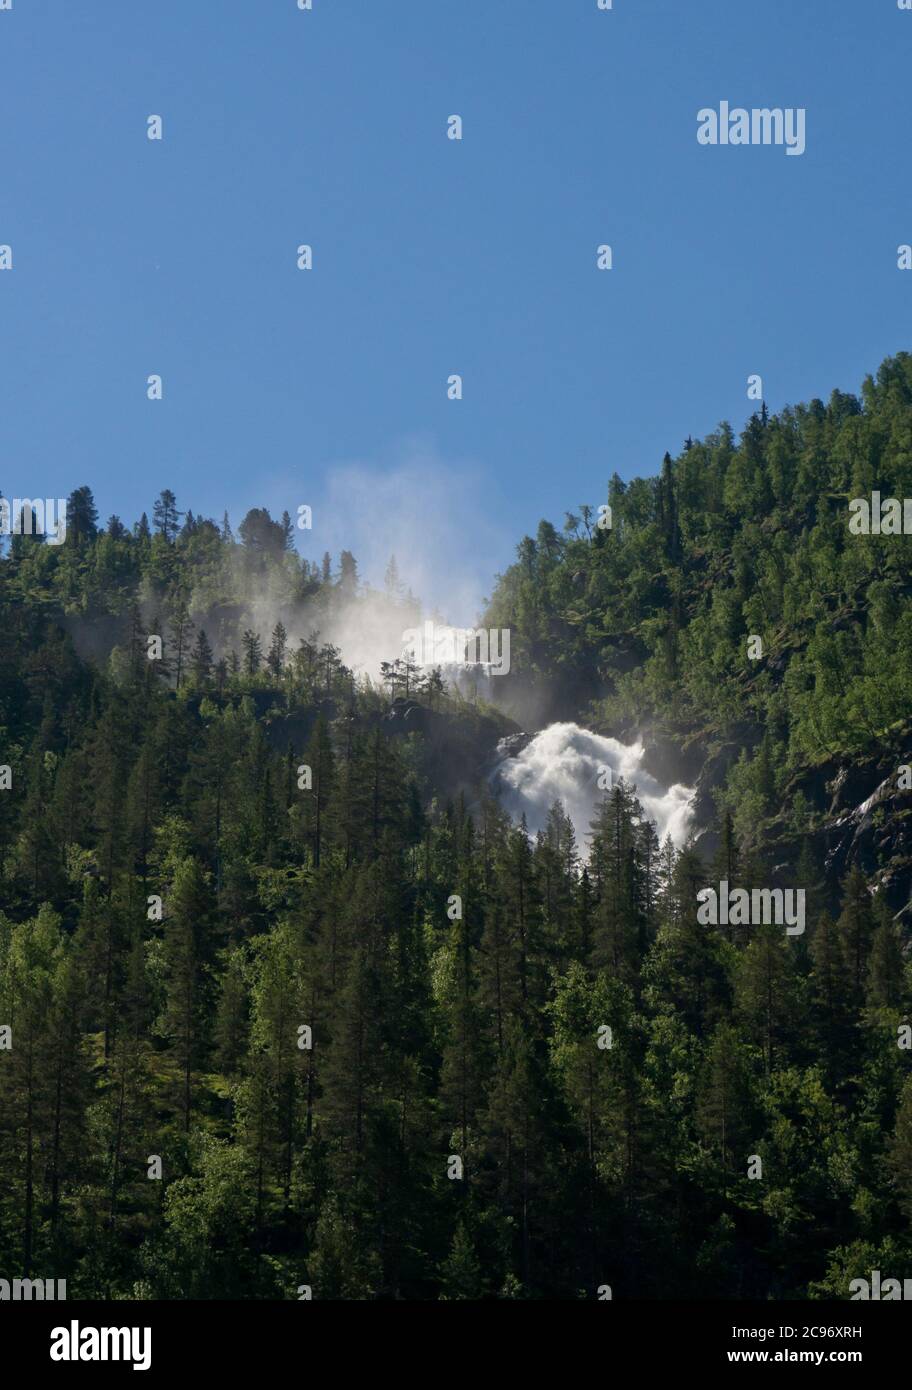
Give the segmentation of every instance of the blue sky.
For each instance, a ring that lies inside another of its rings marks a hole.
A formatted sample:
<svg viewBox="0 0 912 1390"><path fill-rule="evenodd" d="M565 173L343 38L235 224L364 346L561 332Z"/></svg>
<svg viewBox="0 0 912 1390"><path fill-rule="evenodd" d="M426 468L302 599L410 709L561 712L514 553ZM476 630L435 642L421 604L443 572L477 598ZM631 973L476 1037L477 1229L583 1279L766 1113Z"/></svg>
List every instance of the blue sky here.
<svg viewBox="0 0 912 1390"><path fill-rule="evenodd" d="M666 448L748 415L747 375L761 373L769 407L858 386L886 355L908 347L912 277L896 270L896 245L912 239L907 99L912 52L912 17L890 0L617 0L608 14L589 0L316 0L306 13L292 0L16 1L0 20L0 242L13 246L14 270L0 274L0 488L7 495L62 495L87 482L102 512L133 521L167 485L195 512L238 519L250 505L315 508L305 554L351 545L373 571L390 550L438 600L458 571L471 592L487 591L523 532L579 503L604 500L608 476L656 473ZM735 105L807 108L807 153L796 159L780 148L706 148L696 144L697 111L725 99ZM296 270L296 246L314 246L314 271ZM446 119L457 112L465 122L462 142L446 139ZM163 374L164 400L146 400L146 377ZM611 243L615 269L599 274L594 253ZM449 373L463 374L464 400L446 399ZM163 116L164 140L146 140L146 117Z"/></svg>

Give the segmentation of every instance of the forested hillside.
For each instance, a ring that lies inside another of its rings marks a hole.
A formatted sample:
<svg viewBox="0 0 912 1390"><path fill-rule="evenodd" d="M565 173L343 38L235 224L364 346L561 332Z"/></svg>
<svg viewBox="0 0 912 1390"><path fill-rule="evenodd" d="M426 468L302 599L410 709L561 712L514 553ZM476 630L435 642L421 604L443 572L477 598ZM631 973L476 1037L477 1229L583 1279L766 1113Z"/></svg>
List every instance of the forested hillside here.
<svg viewBox="0 0 912 1390"><path fill-rule="evenodd" d="M599 527L595 505L569 512L561 535L547 520L519 546L518 559L498 583L486 621L512 629L512 672L500 685L522 711L529 687L548 692L543 705L552 716L577 717L582 710L596 728L640 732L665 750L671 765L700 773L704 819L713 807L731 812L739 839L753 847L779 842L779 853L796 860L804 834L814 833L821 856L846 850L830 827L912 759L912 536L851 534L849 502L879 493L883 499L912 497L912 356L903 352L865 381L860 399L837 391L826 406L819 399L769 418L765 407L750 419L739 440L725 424L704 441L687 440L676 460L666 454L659 478L610 482L611 529ZM854 850L870 877L887 880L895 910L909 900L912 847L905 824L910 807L887 800L879 815L891 821ZM748 638L761 637L762 655L752 651Z"/></svg>
<svg viewBox="0 0 912 1390"><path fill-rule="evenodd" d="M612 482L609 494L526 539L491 597L486 623L511 629L513 674L501 678L502 708L578 718L605 732L644 732L664 758L699 765L706 835L681 851L660 842L626 784L607 790L586 847L558 805L542 835L511 823L484 787L485 759L510 722L433 671L417 672L390 651L381 683L354 676L328 632L343 611L374 620L380 604L406 627L419 611L391 566L383 596L365 589L353 555L305 561L294 551L292 520L252 511L238 528L183 513L167 488L139 522L100 521L88 486L71 494L65 543L14 534L0 562L0 1275L67 1278L69 1298L230 1298L451 1299L626 1298L848 1298L848 1281L876 1269L901 1277L912 1259L912 1053L901 1045L912 1002L908 930L895 898L905 884L907 794L894 785L912 724L909 537L848 533L850 498L912 496L912 356L888 360L861 393L752 418L739 441L727 427L665 459L659 478ZM783 880L807 890L807 931L699 925L696 892L712 881L759 886ZM832 828L849 790L892 780L851 849ZM389 709L396 695L421 712L409 721ZM611 529L596 524L600 501L611 503Z"/></svg>

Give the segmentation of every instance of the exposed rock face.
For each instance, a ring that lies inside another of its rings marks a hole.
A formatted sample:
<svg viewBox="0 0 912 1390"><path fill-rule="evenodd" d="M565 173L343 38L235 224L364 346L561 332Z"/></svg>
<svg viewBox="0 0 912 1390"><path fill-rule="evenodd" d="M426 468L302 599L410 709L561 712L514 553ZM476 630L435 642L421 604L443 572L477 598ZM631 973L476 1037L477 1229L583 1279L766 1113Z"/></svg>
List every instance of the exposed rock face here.
<svg viewBox="0 0 912 1390"><path fill-rule="evenodd" d="M535 735L525 732L520 732L500 739L496 748L496 758L497 762L506 757L517 757L525 748Z"/></svg>
<svg viewBox="0 0 912 1390"><path fill-rule="evenodd" d="M835 899L840 881L856 865L882 891L896 914L907 909L912 891L912 790L900 785L899 768L912 765L912 744L906 752L885 753L878 758L848 763L829 762L797 773L783 798L789 804L797 792L804 794L814 820L805 834L799 833L784 811L772 827L777 856L795 867L806 834L815 845L825 868L827 885ZM714 826L716 817L714 795L744 745L751 751L759 740L756 729L743 745L729 743L707 750L693 803L695 834L702 854L713 853L718 842Z"/></svg>
<svg viewBox="0 0 912 1390"><path fill-rule="evenodd" d="M800 790L813 814L813 823L804 834L797 833L785 810L771 827L776 857L786 871L797 863L805 834L814 843L825 866L827 885L836 901L840 880L855 865L882 891L896 914L912 913L912 790L900 785L899 768L912 765L912 734L900 734L892 747L876 757L849 762L832 761L796 772L784 796L787 805ZM752 755L763 736L760 727L744 724L723 742L710 731L684 730L677 739L666 733L652 737L646 729L637 732L648 748L643 763L660 780L690 780L696 787L692 804L694 838L704 859L718 848L716 792L724 783L729 770L745 748Z"/></svg>
<svg viewBox="0 0 912 1390"><path fill-rule="evenodd" d="M826 851L827 876L842 877L849 868L856 865L873 878L897 912L907 909L912 885L912 791L899 785L898 766L893 765L885 777L883 767L841 768L827 785L831 798L828 817L820 831ZM905 757L901 763L908 765L909 758Z"/></svg>

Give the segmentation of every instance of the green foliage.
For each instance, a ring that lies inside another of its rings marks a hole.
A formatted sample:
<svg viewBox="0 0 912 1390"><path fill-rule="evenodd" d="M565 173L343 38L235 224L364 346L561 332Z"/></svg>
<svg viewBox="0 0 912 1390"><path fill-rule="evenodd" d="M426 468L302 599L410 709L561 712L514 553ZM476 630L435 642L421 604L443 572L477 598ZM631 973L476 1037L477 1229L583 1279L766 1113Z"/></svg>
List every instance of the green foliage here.
<svg viewBox="0 0 912 1390"><path fill-rule="evenodd" d="M543 521L536 540L526 537L493 594L485 621L512 630L512 679L544 681L577 707L590 699L605 726L712 726L723 739L750 727L782 729L784 745L775 758L777 769L875 749L897 722L907 720L912 656L912 610L908 605L912 536L850 535L848 501L857 496L903 497L909 492L912 425L912 355L900 353L865 382L862 400L836 392L830 400L752 417L737 443L727 425L664 461L659 479L611 483L612 528L598 531L570 516L563 537ZM770 813L769 798L739 775L731 790L741 809L742 828ZM761 636L764 655L755 661L748 657L747 636Z"/></svg>
<svg viewBox="0 0 912 1390"><path fill-rule="evenodd" d="M0 561L0 745L13 785L0 793L0 1021L13 1043L0 1049L0 1263L6 1272L67 1277L70 1297L247 1298L387 1299L578 1298L609 1282L618 1297L847 1297L847 1282L876 1268L899 1277L912 1252L912 1079L896 1035L912 1010L906 936L857 870L846 876L834 914L808 842L800 864L810 903L806 942L779 929L700 926L696 892L715 878L750 883L778 816L798 836L810 811L792 793L796 773L816 760L871 751L906 714L911 665L906 537L849 537L844 503L874 487L900 497L912 484L912 359L900 354L862 392L752 420L738 442L726 426L664 462L658 480L611 481L612 530L600 531L591 505L526 539L490 601L489 625L511 627L513 669L612 720L707 730L736 750L720 800L720 848L711 866L691 847L660 846L631 786L615 785L598 805L584 859L562 806L538 835L511 823L481 785L450 799L432 737L387 737L388 701L313 630L293 644L291 619L366 601L354 555L311 564L289 549L290 523L255 509L237 530L180 512L168 489L131 531L115 517L102 532L87 487L70 498L72 542L55 548L21 536ZM446 731L456 771L488 713L394 661L387 682ZM394 565L381 601L410 613ZM281 614L261 633L251 619L254 598ZM747 635L763 636L764 658L748 660ZM162 661L147 659L152 636L163 638Z"/></svg>

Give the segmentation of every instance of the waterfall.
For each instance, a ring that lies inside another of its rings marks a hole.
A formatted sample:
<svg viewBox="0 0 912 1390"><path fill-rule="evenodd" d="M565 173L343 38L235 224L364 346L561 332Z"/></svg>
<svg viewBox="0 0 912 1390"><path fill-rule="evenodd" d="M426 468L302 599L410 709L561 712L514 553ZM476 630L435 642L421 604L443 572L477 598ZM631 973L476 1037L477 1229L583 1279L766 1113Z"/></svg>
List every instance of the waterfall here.
<svg viewBox="0 0 912 1390"><path fill-rule="evenodd" d="M643 767L644 744L624 744L614 738L601 736L575 723L554 723L534 735L516 755L510 755L510 740L501 740L499 760L491 776L492 785L505 809L517 820L524 813L531 833L544 829L550 808L558 799L573 823L580 850L585 854L595 807L607 793L599 787L599 774L609 768L610 786L621 778L633 785L645 813L655 824L661 841L668 833L679 848L686 841L691 818L692 788L677 784L664 788Z"/></svg>

